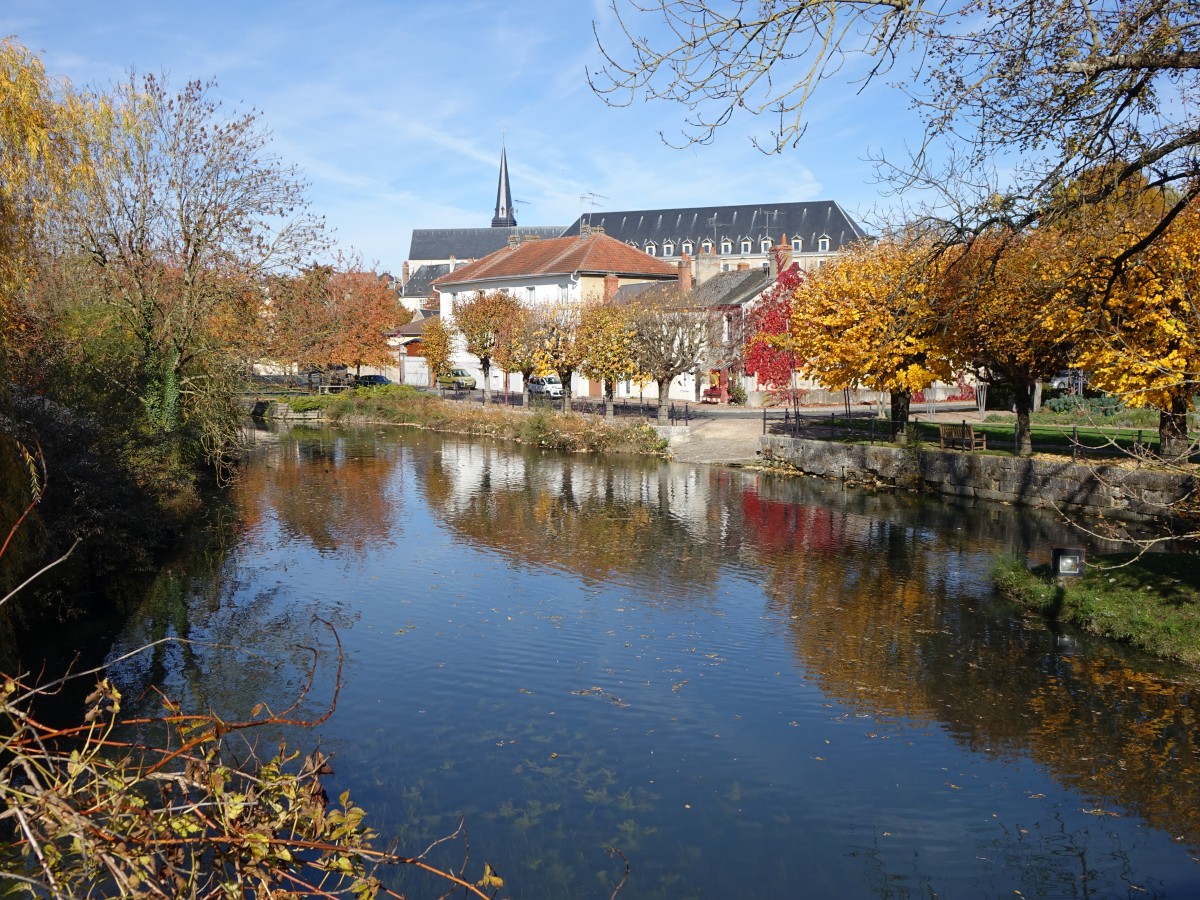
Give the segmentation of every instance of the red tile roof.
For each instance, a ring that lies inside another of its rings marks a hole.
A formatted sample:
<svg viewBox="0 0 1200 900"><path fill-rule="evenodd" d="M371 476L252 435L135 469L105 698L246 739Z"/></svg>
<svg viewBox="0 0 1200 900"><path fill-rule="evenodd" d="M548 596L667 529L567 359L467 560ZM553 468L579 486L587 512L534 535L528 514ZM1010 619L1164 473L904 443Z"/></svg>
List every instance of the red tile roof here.
<svg viewBox="0 0 1200 900"><path fill-rule="evenodd" d="M592 234L585 237L576 236L526 241L514 247L506 247L434 280L436 286L510 277L582 274L610 274L663 278L678 277L678 268L604 234Z"/></svg>

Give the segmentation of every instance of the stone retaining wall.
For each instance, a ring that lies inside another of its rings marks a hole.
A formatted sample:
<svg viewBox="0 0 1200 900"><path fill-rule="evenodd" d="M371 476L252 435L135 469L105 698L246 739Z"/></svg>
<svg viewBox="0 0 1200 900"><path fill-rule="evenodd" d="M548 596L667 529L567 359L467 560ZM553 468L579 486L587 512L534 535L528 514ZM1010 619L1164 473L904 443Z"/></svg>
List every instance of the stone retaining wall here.
<svg viewBox="0 0 1200 900"><path fill-rule="evenodd" d="M883 446L853 445L769 435L759 439L763 460L783 463L811 475L845 480L873 482L904 488L925 489L944 494L1034 506L1059 506L1090 514L1135 521L1163 518L1171 505L1191 494L1196 488L1195 477L1101 463L1086 465L1063 461L1009 457L935 449L906 450Z"/></svg>
<svg viewBox="0 0 1200 900"><path fill-rule="evenodd" d="M319 409L300 412L293 411L286 403L265 399L248 398L239 398L239 406L246 413L256 418L291 420L319 420L323 418L323 412Z"/></svg>

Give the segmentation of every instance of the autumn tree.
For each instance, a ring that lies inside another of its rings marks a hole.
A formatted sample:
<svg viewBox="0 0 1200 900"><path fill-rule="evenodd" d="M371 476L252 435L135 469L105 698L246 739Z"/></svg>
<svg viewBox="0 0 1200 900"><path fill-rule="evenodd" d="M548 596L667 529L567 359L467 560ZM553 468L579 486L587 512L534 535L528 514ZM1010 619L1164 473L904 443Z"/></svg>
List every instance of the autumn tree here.
<svg viewBox="0 0 1200 900"><path fill-rule="evenodd" d="M521 305L507 290L479 292L454 300L453 307L454 326L464 339L467 351L480 360L483 376L482 390L484 406L490 404L490 373L492 362L497 350L497 345L508 323L516 314Z"/></svg>
<svg viewBox="0 0 1200 900"><path fill-rule="evenodd" d="M512 316L502 323L497 340L494 359L495 364L505 373L518 373L522 376L523 390L523 406L529 406L529 380L545 363L538 327L537 315L533 310L523 305L518 305Z"/></svg>
<svg viewBox="0 0 1200 900"><path fill-rule="evenodd" d="M797 264L793 263L780 271L776 280L749 309L743 365L746 372L756 377L759 383L771 390L787 390L794 409L798 409L799 395L793 390L795 373L799 368L799 361L794 350L782 339L790 334L793 315L794 295L803 283L805 277Z"/></svg>
<svg viewBox="0 0 1200 900"><path fill-rule="evenodd" d="M357 375L363 365L382 367L394 362L395 355L388 342L388 333L411 320L411 312L403 308L385 276L373 271L365 271L357 263L334 272L326 288L329 298L328 308L334 318L332 331L337 337L337 343L330 353L329 359L355 368Z"/></svg>
<svg viewBox="0 0 1200 900"><path fill-rule="evenodd" d="M946 188L963 202L955 211L926 210L969 234L1003 225L1016 234L1033 224L1046 224L1075 209L1092 207L1139 179L1154 189L1171 187L1178 197L1138 242L1115 248L1110 260L1119 266L1150 241L1200 193L1200 138L1193 100L1200 92L1200 8L1191 0L1127 0L1102 4L1075 0L1023 0L982 4L969 0L931 3L896 0L787 0L716 2L709 0L610 0L617 33L608 40L606 22L593 26L606 62L588 76L594 90L611 105L624 106L642 98L678 103L687 110L680 137L683 143L709 143L723 127L746 116L763 116L772 126L755 144L769 153L795 147L805 133L807 104L829 80L857 81L856 89L884 80L895 83L923 120L924 138L907 159L881 160L882 174L899 187ZM1091 191L1064 198L1053 190L1100 165L1113 174ZM996 181L999 160L1007 173L1005 184Z"/></svg>
<svg viewBox="0 0 1200 900"><path fill-rule="evenodd" d="M564 409L570 409L572 376L579 367L583 358L584 348L580 339L581 311L579 304L563 302L538 307L536 313L538 342L544 368L556 373L562 382Z"/></svg>
<svg viewBox="0 0 1200 900"><path fill-rule="evenodd" d="M67 85L49 78L40 59L11 37L0 40L0 301L6 303L2 311L7 319L11 293L26 272L35 243L49 214L70 192L85 184L92 173L81 132L89 120L103 116L103 103L82 98Z"/></svg>
<svg viewBox="0 0 1200 900"><path fill-rule="evenodd" d="M1116 289L1096 295L1087 325L1091 333L1075 361L1091 374L1093 386L1117 395L1130 406L1160 409L1160 456L1169 460L1184 458L1194 448L1188 437L1187 419L1200 389L1200 206L1194 201L1153 245L1133 259Z"/></svg>
<svg viewBox="0 0 1200 900"><path fill-rule="evenodd" d="M656 383L658 388L657 421L664 426L668 421L668 396L671 383L680 375L697 369L703 354L711 342L713 323L708 313L690 306L691 293L680 293L674 285L653 287L640 294L631 312L631 320L634 332L633 352L638 372Z"/></svg>
<svg viewBox="0 0 1200 900"><path fill-rule="evenodd" d="M1001 381L1012 389L1017 421L1017 455L1032 455L1030 416L1037 385L1068 365L1081 341L1082 319L1079 312L1092 285L1087 268L1068 235L1048 227L1016 235L1001 232L984 236L955 251L954 258L947 260L938 302L942 324L942 337L948 352L987 381Z"/></svg>
<svg viewBox="0 0 1200 900"><path fill-rule="evenodd" d="M177 434L198 423L233 440L233 421L208 388L236 363L214 325L214 312L272 271L298 269L305 258L324 245L320 222L305 212L304 188L294 168L282 164L270 150L269 137L256 113L226 115L211 97L212 83L190 82L174 96L155 75L118 85L114 94L115 116L92 129L88 146L97 174L88 191L79 192L66 233L87 254L104 278L107 301L116 309L139 348L131 378L147 422L164 434Z"/></svg>
<svg viewBox="0 0 1200 900"><path fill-rule="evenodd" d="M421 337L421 346L432 386L436 385L438 378L450 372L451 348L451 333L439 316L427 321Z"/></svg>
<svg viewBox="0 0 1200 900"><path fill-rule="evenodd" d="M606 418L613 419L615 390L617 382L632 378L637 370L633 352L633 340L635 333L627 309L605 303L591 303L584 307L581 319L579 339L583 349L579 370L588 379L602 381L605 400Z"/></svg>
<svg viewBox="0 0 1200 900"><path fill-rule="evenodd" d="M890 393L892 439L904 442L912 393L950 375L950 364L938 341L938 324L934 299L938 289L938 264L931 257L929 244L912 236L899 235L851 247L845 254L827 262L801 285L794 295L790 334L780 345L796 353L805 374L834 389L864 387Z"/></svg>

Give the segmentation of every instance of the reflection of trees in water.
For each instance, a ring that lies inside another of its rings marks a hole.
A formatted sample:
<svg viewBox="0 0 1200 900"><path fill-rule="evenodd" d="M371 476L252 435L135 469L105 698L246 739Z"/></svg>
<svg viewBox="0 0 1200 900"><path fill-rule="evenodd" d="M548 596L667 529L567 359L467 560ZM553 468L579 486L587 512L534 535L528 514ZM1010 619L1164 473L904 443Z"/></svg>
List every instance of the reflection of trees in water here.
<svg viewBox="0 0 1200 900"><path fill-rule="evenodd" d="M393 538L398 526L399 493L392 480L400 461L400 446L394 439L372 432L309 432L296 429L286 435L247 471L234 492L244 522L256 524L271 510L287 535L305 539L320 552L348 552L361 557L373 546Z"/></svg>
<svg viewBox="0 0 1200 900"><path fill-rule="evenodd" d="M940 724L971 749L1023 754L1048 767L1059 781L1100 803L1115 802L1168 832L1200 845L1200 787L1195 706L1200 700L1194 684L1175 681L1099 641L1085 650L1068 636L1053 634L1039 622L1012 615L958 589L953 572L971 569L982 582L992 555L1041 532L1047 547L1054 538L1052 523L1009 524L987 516L981 523L965 517L953 530L946 527L945 510L930 516L924 508L895 506L886 519L858 512L869 505L857 499L840 508L776 500L748 490L742 498L747 544L766 573L768 603L786 621L800 661L828 694L864 712Z"/></svg>
<svg viewBox="0 0 1200 900"><path fill-rule="evenodd" d="M568 569L594 581L630 575L649 587L692 590L712 588L720 562L718 555L707 551L709 543L720 539L721 517L709 514L721 505L711 501L706 476L695 478L698 470L621 460L587 459L479 444L457 444L447 441L439 454L428 455L416 471L428 504L462 539L503 552L516 561Z"/></svg>
<svg viewBox="0 0 1200 900"><path fill-rule="evenodd" d="M235 547L261 533L263 520L274 514L285 533L303 539L319 551L336 550L361 554L395 530L395 502L388 480L399 456L397 445L374 436L306 434L298 441L294 433L264 448L229 495L230 508L220 498L210 524L186 551L164 565L148 588L127 606L128 621L115 641L110 658L169 637L179 641L158 645L120 664L116 676L127 693L136 694L155 685L189 709L212 709L222 715L245 716L253 703L264 702L279 710L292 702L312 657L307 647L322 647L320 689L310 700L320 706L333 684L332 667L336 662L327 633L311 621L314 611L344 627L349 614L320 600L281 603L273 587L257 588L252 595L242 589L255 575L239 573Z"/></svg>

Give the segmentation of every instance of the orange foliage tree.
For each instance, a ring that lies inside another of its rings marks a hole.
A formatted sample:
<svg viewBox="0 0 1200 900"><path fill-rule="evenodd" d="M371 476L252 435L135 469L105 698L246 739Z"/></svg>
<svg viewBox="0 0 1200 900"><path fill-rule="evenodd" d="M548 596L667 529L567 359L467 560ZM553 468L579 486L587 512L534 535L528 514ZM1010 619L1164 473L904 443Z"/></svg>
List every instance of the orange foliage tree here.
<svg viewBox="0 0 1200 900"><path fill-rule="evenodd" d="M987 381L1000 381L1012 388L1017 421L1017 453L1022 456L1032 455L1030 420L1036 386L1069 364L1084 334L1081 313L1094 286L1087 263L1089 249L1073 239L1070 231L1049 227L1017 234L993 231L952 250L939 302L947 351Z"/></svg>
<svg viewBox="0 0 1200 900"><path fill-rule="evenodd" d="M504 289L476 293L453 302L454 325L465 341L467 351L479 358L483 375L482 384L484 405L490 404L490 372L493 359L497 352L498 343L505 332L506 326L521 308L519 302Z"/></svg>

